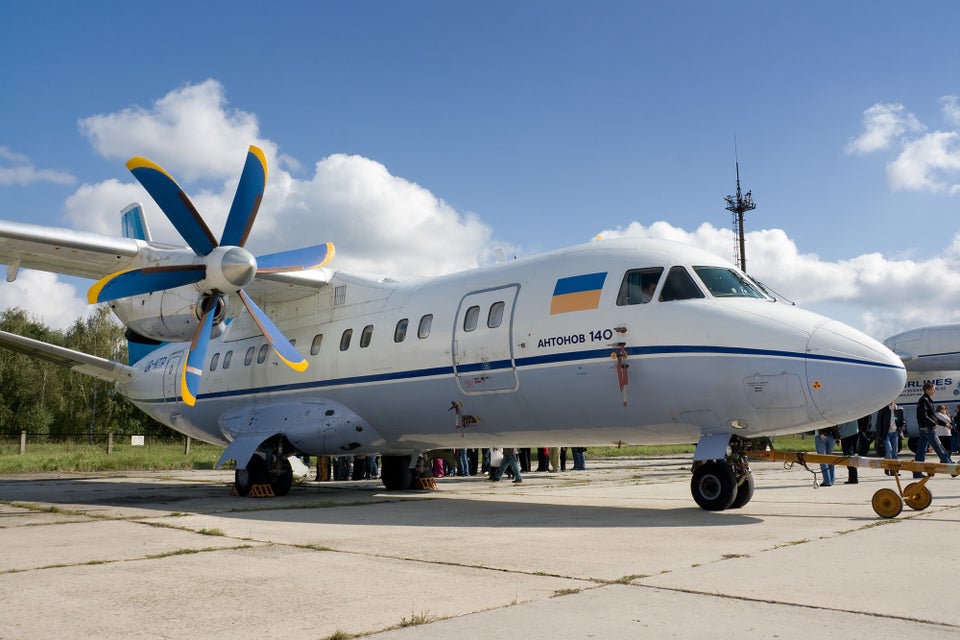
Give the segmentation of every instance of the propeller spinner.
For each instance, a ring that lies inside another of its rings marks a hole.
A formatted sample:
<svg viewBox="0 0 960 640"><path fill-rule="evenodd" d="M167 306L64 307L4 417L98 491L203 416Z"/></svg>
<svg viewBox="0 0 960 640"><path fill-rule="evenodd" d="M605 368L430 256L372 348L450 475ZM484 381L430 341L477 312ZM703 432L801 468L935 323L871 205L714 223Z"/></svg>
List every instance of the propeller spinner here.
<svg viewBox="0 0 960 640"><path fill-rule="evenodd" d="M225 294L236 293L272 348L285 363L296 371L306 371L307 361L243 289L252 282L257 273L277 273L306 270L321 267L333 258L335 251L331 243L262 256L259 260L243 247L249 236L263 196L267 175L266 159L261 149L251 145L221 239L218 243L187 195L167 172L146 158L134 157L126 165L159 206L196 255L196 260L190 264L143 268L116 272L95 283L87 293L90 304L193 284L206 295L202 304L200 323L193 337L181 377L181 396L187 405L195 404L216 308Z"/></svg>

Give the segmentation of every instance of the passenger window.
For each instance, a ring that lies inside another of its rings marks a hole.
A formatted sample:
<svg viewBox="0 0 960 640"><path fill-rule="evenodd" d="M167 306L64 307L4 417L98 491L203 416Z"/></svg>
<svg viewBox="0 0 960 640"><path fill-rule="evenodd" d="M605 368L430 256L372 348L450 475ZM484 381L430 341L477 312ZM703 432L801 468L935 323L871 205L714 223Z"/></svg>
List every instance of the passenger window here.
<svg viewBox="0 0 960 640"><path fill-rule="evenodd" d="M503 301L499 301L491 305L488 315L487 322L487 328L497 328L502 323L505 304Z"/></svg>
<svg viewBox="0 0 960 640"><path fill-rule="evenodd" d="M232 358L233 351L231 350L225 354L222 365L222 368L225 369L229 368Z"/></svg>
<svg viewBox="0 0 960 640"><path fill-rule="evenodd" d="M764 294L741 274L732 269L724 267L694 267L695 272L713 296L718 297L742 297L765 298Z"/></svg>
<svg viewBox="0 0 960 640"><path fill-rule="evenodd" d="M268 349L268 344L263 344L259 349L257 357L257 363L260 364L264 363L267 355Z"/></svg>
<svg viewBox="0 0 960 640"><path fill-rule="evenodd" d="M244 366L248 366L252 364L255 351L255 347L252 346L247 349L244 360Z"/></svg>
<svg viewBox="0 0 960 640"><path fill-rule="evenodd" d="M623 279L618 295L616 304L620 306L640 304L644 304L651 301L663 271L662 267L637 269L627 271Z"/></svg>
<svg viewBox="0 0 960 640"><path fill-rule="evenodd" d="M704 294L698 288L685 268L679 266L675 266L670 269L659 298L662 301L671 301L698 298L703 298Z"/></svg>
<svg viewBox="0 0 960 640"><path fill-rule="evenodd" d="M320 349L322 342L323 334L318 334L314 336L311 344L310 353L312 355L317 355Z"/></svg>
<svg viewBox="0 0 960 640"><path fill-rule="evenodd" d="M360 341L360 347L365 348L369 346L372 336L373 329L373 325L366 325L362 331Z"/></svg>
<svg viewBox="0 0 960 640"><path fill-rule="evenodd" d="M345 351L349 348L352 336L352 329L346 329L343 333L341 337L340 346L340 351Z"/></svg>
<svg viewBox="0 0 960 640"><path fill-rule="evenodd" d="M220 352L216 352L211 359L210 366L209 368L211 372L216 370L219 362L220 356Z"/></svg>
<svg viewBox="0 0 960 640"><path fill-rule="evenodd" d="M464 317L463 328L464 331L469 332L474 331L477 327L480 309L480 306L472 306L468 308Z"/></svg>
<svg viewBox="0 0 960 640"><path fill-rule="evenodd" d="M427 338L430 334L433 316L432 314L427 314L422 317L419 324L418 331L418 338L423 339Z"/></svg>
<svg viewBox="0 0 960 640"><path fill-rule="evenodd" d="M394 339L395 343L404 342L409 322L407 318L399 320L395 328Z"/></svg>

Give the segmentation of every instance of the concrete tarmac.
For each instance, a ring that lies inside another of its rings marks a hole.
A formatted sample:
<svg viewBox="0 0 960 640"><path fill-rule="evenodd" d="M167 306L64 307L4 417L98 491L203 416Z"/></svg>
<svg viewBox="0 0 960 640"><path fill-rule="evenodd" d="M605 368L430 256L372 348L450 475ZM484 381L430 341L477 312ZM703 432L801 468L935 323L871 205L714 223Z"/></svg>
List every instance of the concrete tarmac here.
<svg viewBox="0 0 960 640"><path fill-rule="evenodd" d="M837 469L838 485L813 489L813 476L801 467L786 469L779 463L752 463L757 483L754 499L741 510L702 512L690 497L690 458L591 460L587 472L527 473L522 484L492 483L481 477L440 479L438 491L385 492L377 481L298 483L287 497L267 499L229 497L230 471L0 476L0 638L299 638L322 639L361 636L379 639L472 638L793 638L960 637L960 610L955 606L960 559L955 551L960 517L960 480L938 475L927 484L934 496L932 506L885 521L874 514L869 501L877 488L897 486L878 470L861 470L861 483L845 486L846 470Z"/></svg>

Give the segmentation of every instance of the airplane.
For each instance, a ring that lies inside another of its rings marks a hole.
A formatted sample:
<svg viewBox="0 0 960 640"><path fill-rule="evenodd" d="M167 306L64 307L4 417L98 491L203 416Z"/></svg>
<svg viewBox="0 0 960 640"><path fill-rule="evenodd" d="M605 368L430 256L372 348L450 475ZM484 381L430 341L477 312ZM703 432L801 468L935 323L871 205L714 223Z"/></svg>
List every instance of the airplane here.
<svg viewBox="0 0 960 640"><path fill-rule="evenodd" d="M853 420L886 404L902 391L906 375L901 360L879 342L848 326L777 299L728 261L690 245L649 238L607 239L437 277L379 277L326 268L335 251L331 243L256 258L244 248L267 182L266 159L258 148L250 147L236 196L219 242L176 181L156 164L138 156L126 164L183 237L188 247L153 243L141 204L123 209L121 237L0 220L0 254L11 282L22 267L96 279L88 294L91 303L106 304L126 327L130 363L118 363L4 332L0 344L115 383L117 390L154 419L192 438L227 446L216 466L235 460L235 490L245 496L258 484L269 484L278 496L288 493L292 480L290 455L381 455L383 485L390 491L415 487L424 456L435 449L516 446L696 443L690 490L698 506L711 512L744 507L754 495L754 480L744 453L751 438L794 433Z"/></svg>

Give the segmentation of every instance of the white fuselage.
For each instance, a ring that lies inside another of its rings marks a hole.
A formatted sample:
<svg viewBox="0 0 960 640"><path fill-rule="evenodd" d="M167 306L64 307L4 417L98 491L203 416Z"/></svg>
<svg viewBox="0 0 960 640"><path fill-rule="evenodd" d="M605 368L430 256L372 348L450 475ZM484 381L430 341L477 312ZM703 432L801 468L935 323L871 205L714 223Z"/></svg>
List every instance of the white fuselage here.
<svg viewBox="0 0 960 640"><path fill-rule="evenodd" d="M876 410L901 393L906 376L899 359L875 340L836 321L763 297L716 297L694 276L703 297L618 305L624 273L630 270L663 266L658 295L671 267L731 266L711 254L675 243L636 238L606 241L442 277L396 282L335 273L326 288L295 301L278 304L267 311L310 363L304 374L280 365L271 350L258 362L265 341L245 315L238 316L211 345L195 407L179 402L177 381L188 344L164 345L137 363L138 377L122 389L138 407L178 431L211 442L225 443L269 425L280 430L303 452L316 455L355 452L401 453L444 447L690 443L705 435L734 434L748 437L796 432L851 420ZM585 309L550 311L564 282L577 284L585 274L602 283ZM432 316L427 336L418 335L423 317ZM401 341L397 328L406 319L406 331Z"/></svg>

